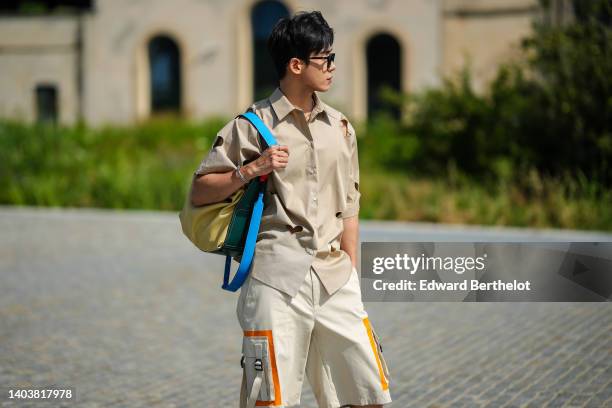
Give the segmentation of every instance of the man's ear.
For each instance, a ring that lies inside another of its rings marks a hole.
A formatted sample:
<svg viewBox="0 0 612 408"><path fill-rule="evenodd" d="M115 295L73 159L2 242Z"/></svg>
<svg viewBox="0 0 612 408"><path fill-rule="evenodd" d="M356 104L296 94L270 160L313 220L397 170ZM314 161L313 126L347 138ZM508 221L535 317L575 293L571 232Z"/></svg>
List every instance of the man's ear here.
<svg viewBox="0 0 612 408"><path fill-rule="evenodd" d="M301 74L303 67L303 62L299 59L295 57L291 58L288 64L287 69L291 72L296 75Z"/></svg>

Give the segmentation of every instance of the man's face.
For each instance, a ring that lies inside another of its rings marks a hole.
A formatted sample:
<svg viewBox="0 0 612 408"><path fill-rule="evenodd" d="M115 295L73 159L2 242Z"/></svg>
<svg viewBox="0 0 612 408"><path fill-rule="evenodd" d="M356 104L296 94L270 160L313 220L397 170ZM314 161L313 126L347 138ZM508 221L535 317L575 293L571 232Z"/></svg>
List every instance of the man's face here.
<svg viewBox="0 0 612 408"><path fill-rule="evenodd" d="M304 64L302 74L302 78L305 84L316 91L323 92L327 91L331 86L333 77L336 67L334 62L328 63L328 60L322 57L327 57L334 51L330 49L320 53L314 53L310 55L310 60L308 65Z"/></svg>

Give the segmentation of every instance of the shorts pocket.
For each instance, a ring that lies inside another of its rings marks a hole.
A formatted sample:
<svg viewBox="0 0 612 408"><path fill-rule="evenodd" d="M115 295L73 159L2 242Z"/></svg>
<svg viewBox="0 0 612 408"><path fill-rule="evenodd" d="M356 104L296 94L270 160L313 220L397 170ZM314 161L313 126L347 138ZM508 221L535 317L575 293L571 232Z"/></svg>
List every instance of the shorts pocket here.
<svg viewBox="0 0 612 408"><path fill-rule="evenodd" d="M238 297L236 308L236 313L238 320L242 327L244 324L244 311L245 305L247 301L248 296L251 291L250 289L251 287L252 277L249 273L249 275L240 289L240 293Z"/></svg>
<svg viewBox="0 0 612 408"><path fill-rule="evenodd" d="M352 267L352 273L354 277L354 279L355 279L359 282L360 279L359 274L356 268L354 267Z"/></svg>
<svg viewBox="0 0 612 408"><path fill-rule="evenodd" d="M378 353L382 365L383 371L383 372L387 380L387 383L390 379L390 375L388 367L385 360L383 352L383 348L379 337L374 329L372 329L372 332L377 345Z"/></svg>
<svg viewBox="0 0 612 408"><path fill-rule="evenodd" d="M276 363L272 334L272 330L256 330L252 331L245 331L243 339L243 367L246 377L246 394L251 406L273 406L280 405L281 398L278 374ZM252 399L256 399L254 405Z"/></svg>
<svg viewBox="0 0 612 408"><path fill-rule="evenodd" d="M390 374L385 358L384 358L382 345L380 339L376 333L373 329L369 321L368 317L363 319L363 323L365 327L369 337L370 343L376 362L379 374L382 389L386 391L389 387Z"/></svg>

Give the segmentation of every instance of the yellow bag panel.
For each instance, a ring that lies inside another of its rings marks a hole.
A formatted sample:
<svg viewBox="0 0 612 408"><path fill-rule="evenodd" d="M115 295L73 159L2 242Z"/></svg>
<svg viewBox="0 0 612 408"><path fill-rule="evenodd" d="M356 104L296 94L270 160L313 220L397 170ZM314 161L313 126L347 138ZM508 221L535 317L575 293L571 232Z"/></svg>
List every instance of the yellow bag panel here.
<svg viewBox="0 0 612 408"><path fill-rule="evenodd" d="M231 197L231 202L226 201L198 206L192 206L190 199L191 188L189 189L184 206L179 215L183 232L197 247L203 251L209 252L214 251L220 248L225 240L234 209L240 199L245 192L244 188L240 188Z"/></svg>

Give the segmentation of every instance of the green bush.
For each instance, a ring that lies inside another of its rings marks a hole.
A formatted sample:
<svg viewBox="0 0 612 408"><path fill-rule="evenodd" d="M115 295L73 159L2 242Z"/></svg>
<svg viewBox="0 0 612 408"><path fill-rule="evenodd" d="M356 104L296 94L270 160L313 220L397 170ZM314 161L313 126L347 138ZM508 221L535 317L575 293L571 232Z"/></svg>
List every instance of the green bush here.
<svg viewBox="0 0 612 408"><path fill-rule="evenodd" d="M451 166L479 181L497 182L501 178L513 177L517 181L533 166L545 176L562 176L566 173L582 172L590 179L608 186L612 185L612 50L612 4L608 1L579 2L576 22L561 26L535 24L533 35L524 40L525 62L503 65L486 91L481 94L474 92L469 72L466 68L458 77L445 80L441 87L413 95L395 95L388 100L403 105L408 117L401 123L393 123L390 117L378 116L368 124L363 145L380 156L380 162L393 169L403 169L412 173L433 176L443 176Z"/></svg>
<svg viewBox="0 0 612 408"><path fill-rule="evenodd" d="M529 134L533 139L531 145L537 167L557 174L565 169L580 169L590 176L608 183L612 181L612 3L605 0L575 2L576 21L566 26L535 25L535 35L525 40L524 46L529 55L528 64L534 75L530 82L537 91L534 98L533 108L539 107L538 116L540 134Z"/></svg>
<svg viewBox="0 0 612 408"><path fill-rule="evenodd" d="M91 206L117 208L177 209L182 204L190 176L210 147L214 136L227 120L223 118L214 118L201 123L186 123L175 120L159 120L132 127L109 126L99 129L92 129L82 125L73 126L27 125L10 121L0 122L0 203L22 205L61 206Z"/></svg>

